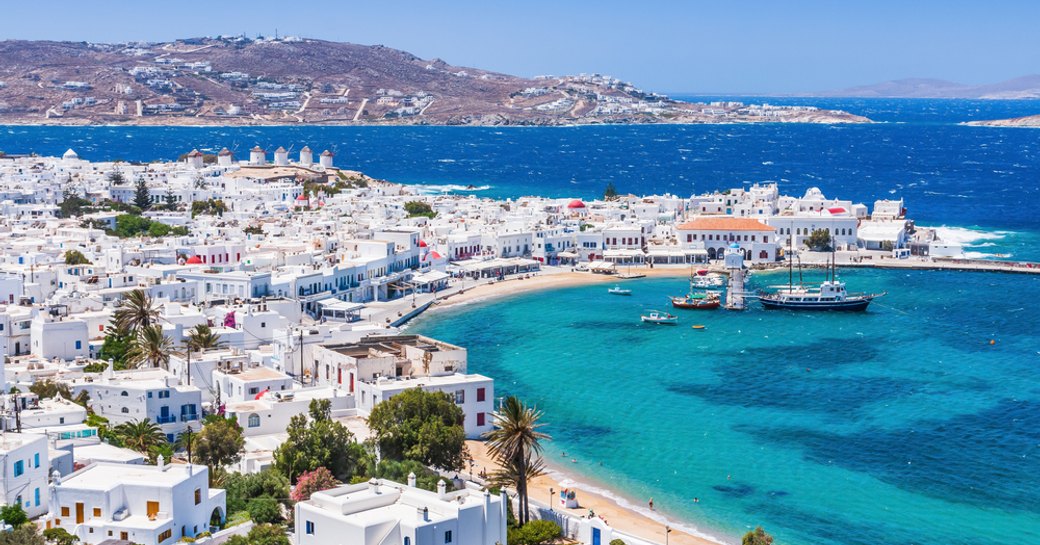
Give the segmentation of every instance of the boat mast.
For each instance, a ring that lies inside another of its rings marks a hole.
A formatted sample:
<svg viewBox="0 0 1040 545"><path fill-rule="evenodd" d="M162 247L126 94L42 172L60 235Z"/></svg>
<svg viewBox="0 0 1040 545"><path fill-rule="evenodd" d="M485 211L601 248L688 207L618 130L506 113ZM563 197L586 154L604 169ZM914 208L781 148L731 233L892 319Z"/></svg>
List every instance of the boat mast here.
<svg viewBox="0 0 1040 545"><path fill-rule="evenodd" d="M793 241L792 243L793 236L789 226L788 231L788 241L789 243L788 256L787 256L789 264L789 294L793 289ZM793 219L791 223L793 225Z"/></svg>

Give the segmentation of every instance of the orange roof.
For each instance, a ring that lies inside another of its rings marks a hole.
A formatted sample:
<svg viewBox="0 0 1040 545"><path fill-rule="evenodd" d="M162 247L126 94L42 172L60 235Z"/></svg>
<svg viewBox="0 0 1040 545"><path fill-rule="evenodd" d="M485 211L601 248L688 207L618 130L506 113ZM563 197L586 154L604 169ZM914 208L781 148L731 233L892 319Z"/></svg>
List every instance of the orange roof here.
<svg viewBox="0 0 1040 545"><path fill-rule="evenodd" d="M718 217L714 218L698 218L677 226L678 230L700 230L723 231L774 231L774 228L755 219L745 218Z"/></svg>

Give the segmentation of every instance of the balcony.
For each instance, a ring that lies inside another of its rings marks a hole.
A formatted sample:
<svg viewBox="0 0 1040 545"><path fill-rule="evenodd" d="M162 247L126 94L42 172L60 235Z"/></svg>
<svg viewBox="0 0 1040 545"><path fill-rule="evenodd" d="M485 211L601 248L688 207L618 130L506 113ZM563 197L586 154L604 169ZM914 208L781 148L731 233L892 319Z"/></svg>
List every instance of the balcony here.
<svg viewBox="0 0 1040 545"><path fill-rule="evenodd" d="M161 415L156 417L156 422L161 425L162 424L166 424L173 423L177 421L176 415L172 415L162 416Z"/></svg>
<svg viewBox="0 0 1040 545"><path fill-rule="evenodd" d="M197 414L191 413L187 414L182 414L180 418L182 422L186 422L198 420L198 418Z"/></svg>

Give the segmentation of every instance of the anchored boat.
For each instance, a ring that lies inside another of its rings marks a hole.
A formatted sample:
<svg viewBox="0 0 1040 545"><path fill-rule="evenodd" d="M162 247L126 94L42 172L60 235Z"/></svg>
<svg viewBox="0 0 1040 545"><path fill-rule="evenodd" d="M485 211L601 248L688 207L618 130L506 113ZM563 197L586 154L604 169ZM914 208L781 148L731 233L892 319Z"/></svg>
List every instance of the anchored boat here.
<svg viewBox="0 0 1040 545"><path fill-rule="evenodd" d="M632 290L630 289L621 288L620 286L615 286L608 289L608 293L614 295L629 296L632 294Z"/></svg>
<svg viewBox="0 0 1040 545"><path fill-rule="evenodd" d="M641 321L643 322L661 325L676 325L677 323L678 317L665 312L653 310L647 312L647 314L641 315Z"/></svg>
<svg viewBox="0 0 1040 545"><path fill-rule="evenodd" d="M844 282L837 280L833 250L832 258L828 273L828 278L817 287L807 287L800 282L797 286L793 282L793 262L789 256L789 283L787 287L781 287L772 293L763 293L758 297L765 309L805 310L818 311L864 311L875 298L885 296L886 292L876 293L848 293ZM801 267L799 262L799 272L801 277Z"/></svg>

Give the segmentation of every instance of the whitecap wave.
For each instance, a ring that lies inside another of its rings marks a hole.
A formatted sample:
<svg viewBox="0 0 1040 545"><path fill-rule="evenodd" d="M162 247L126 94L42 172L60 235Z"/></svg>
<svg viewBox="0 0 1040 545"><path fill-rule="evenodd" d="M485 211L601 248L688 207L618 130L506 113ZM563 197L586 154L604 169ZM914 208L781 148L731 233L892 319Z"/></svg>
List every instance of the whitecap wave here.
<svg viewBox="0 0 1040 545"><path fill-rule="evenodd" d="M694 526L665 517L656 511L652 511L634 503L610 490L575 480L572 475L550 468L546 473L564 487L573 488L597 495L612 501L622 508L637 513L662 525L666 525L702 539L722 545L727 543L718 537L705 533Z"/></svg>
<svg viewBox="0 0 1040 545"><path fill-rule="evenodd" d="M482 185L478 186L472 185L450 184L423 184L415 186L421 194L435 194L457 192L465 192L486 191L492 187L489 185Z"/></svg>
<svg viewBox="0 0 1040 545"><path fill-rule="evenodd" d="M942 242L949 243L957 243L966 246L974 246L972 243L983 241L991 241L1004 239L1011 232L1005 231L985 231L977 229L949 226L940 226L934 228L938 237Z"/></svg>
<svg viewBox="0 0 1040 545"><path fill-rule="evenodd" d="M973 251L964 252L964 257L968 259L1007 259L1012 257L1012 254L996 254Z"/></svg>

